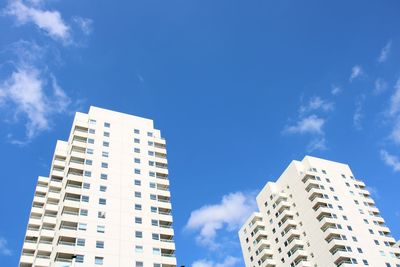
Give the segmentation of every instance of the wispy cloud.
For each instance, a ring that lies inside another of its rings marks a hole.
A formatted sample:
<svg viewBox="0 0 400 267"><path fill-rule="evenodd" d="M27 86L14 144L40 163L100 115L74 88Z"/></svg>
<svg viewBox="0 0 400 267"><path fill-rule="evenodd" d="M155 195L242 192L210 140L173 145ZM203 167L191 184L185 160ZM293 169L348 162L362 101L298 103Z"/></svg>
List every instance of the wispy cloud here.
<svg viewBox="0 0 400 267"><path fill-rule="evenodd" d="M390 40L382 49L378 58L379 59L377 59L379 63L382 63L386 61L389 55L391 50L392 43Z"/></svg>
<svg viewBox="0 0 400 267"><path fill-rule="evenodd" d="M364 74L362 67L360 65L356 65L352 67L350 78L349 77L350 82L351 82L357 78L358 78L363 75L363 72Z"/></svg>
<svg viewBox="0 0 400 267"><path fill-rule="evenodd" d="M51 38L68 42L71 36L70 31L70 27L66 24L62 18L61 14L57 11L53 10L44 10L40 8L36 5L29 6L20 0L13 0L15 1L10 1L6 8L3 11L4 14L15 18L18 24L23 25L28 23L32 23L36 25L39 29L47 33Z"/></svg>
<svg viewBox="0 0 400 267"><path fill-rule="evenodd" d="M398 157L394 155L391 154L385 150L381 150L380 152L381 158L386 165L390 166L393 170L393 171L398 172L400 171L400 161Z"/></svg>
<svg viewBox="0 0 400 267"><path fill-rule="evenodd" d="M93 20L86 18L78 17L74 17L73 20L74 23L77 24L80 29L85 35L89 35L92 33L93 29Z"/></svg>
<svg viewBox="0 0 400 267"><path fill-rule="evenodd" d="M8 248L8 244L7 240L1 237L0 238L0 254L6 256L10 256L12 255L12 251Z"/></svg>
<svg viewBox="0 0 400 267"><path fill-rule="evenodd" d="M57 82L56 78L52 74L47 71L43 71L37 62L42 60L42 54L35 52L45 50L33 43L22 41L13 45L14 53L18 53L18 59L12 63L13 68L10 74L7 78L0 82L0 107L3 111L3 115L10 121L18 122L21 118L25 121L26 135L26 140L14 140L11 134L9 137L11 143L18 144L23 144L30 141L40 132L51 128L51 119L55 114L66 112L71 102L70 98L66 94Z"/></svg>
<svg viewBox="0 0 400 267"><path fill-rule="evenodd" d="M321 118L314 114L313 114L303 118L302 118L298 121L297 121L295 125L287 126L284 131L284 132L294 134L298 133L301 134L309 133L314 134L323 134L323 130L322 129L325 123L325 119Z"/></svg>
<svg viewBox="0 0 400 267"><path fill-rule="evenodd" d="M225 258L223 262L220 262L220 263L209 260L204 259L196 261L192 263L192 267L232 267L238 264L241 260L240 258L231 256L229 256Z"/></svg>
<svg viewBox="0 0 400 267"><path fill-rule="evenodd" d="M363 106L365 99L365 95L361 95L357 97L355 105L356 106L355 111L353 115L353 124L357 130L361 130L362 128L362 119L364 115L363 114Z"/></svg>
<svg viewBox="0 0 400 267"><path fill-rule="evenodd" d="M391 116L396 116L399 114L400 108L400 77L397 81L395 86L394 87L395 90L393 94L390 99L390 103L389 114Z"/></svg>
<svg viewBox="0 0 400 267"><path fill-rule="evenodd" d="M387 90L387 85L386 81L381 78L378 78L375 80L373 93L377 95L382 93Z"/></svg>
<svg viewBox="0 0 400 267"><path fill-rule="evenodd" d="M342 91L341 87L336 85L332 85L331 88L331 93L332 95L336 95L340 93Z"/></svg>
<svg viewBox="0 0 400 267"><path fill-rule="evenodd" d="M325 100L318 96L315 96L310 98L309 102L304 105L301 105L300 108L299 113L302 114L310 112L317 110L321 110L326 112L331 111L334 109L334 106L333 102L330 102Z"/></svg>
<svg viewBox="0 0 400 267"><path fill-rule="evenodd" d="M246 194L242 192L237 192L236 193L232 193L223 196L220 203L211 205L206 205L192 212L185 228L194 231L199 231L196 241L200 244L206 246L211 249L216 249L220 246L216 241L217 232L223 229L231 232L239 229L241 225L256 208L255 198L254 194Z"/></svg>

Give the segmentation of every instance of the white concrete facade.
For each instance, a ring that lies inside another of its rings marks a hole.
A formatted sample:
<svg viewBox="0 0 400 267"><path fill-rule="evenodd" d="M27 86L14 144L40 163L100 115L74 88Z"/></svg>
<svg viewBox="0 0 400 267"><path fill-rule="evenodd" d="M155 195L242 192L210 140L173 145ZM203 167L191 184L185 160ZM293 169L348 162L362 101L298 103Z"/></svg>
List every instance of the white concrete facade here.
<svg viewBox="0 0 400 267"><path fill-rule="evenodd" d="M161 137L160 131L154 128L152 120L90 106L88 114L76 113L68 141L57 141L49 177L39 177L34 197L19 265L21 267L38 266L95 266L172 267L176 266L173 223L169 186L165 139Z"/></svg>
<svg viewBox="0 0 400 267"><path fill-rule="evenodd" d="M313 157L307 156L301 161L292 161L276 182L268 182L256 198L259 211L252 214L239 231L239 236L246 267L272 267L301 266L313 267L362 266L385 267L400 267L400 250L379 212L365 185L362 181L355 179L348 165Z"/></svg>

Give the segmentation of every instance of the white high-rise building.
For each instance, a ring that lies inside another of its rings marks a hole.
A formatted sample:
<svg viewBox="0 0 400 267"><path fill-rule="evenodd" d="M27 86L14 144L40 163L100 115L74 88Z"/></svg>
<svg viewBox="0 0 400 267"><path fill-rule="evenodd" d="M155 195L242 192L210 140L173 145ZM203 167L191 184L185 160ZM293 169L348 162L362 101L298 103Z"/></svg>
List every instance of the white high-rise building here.
<svg viewBox="0 0 400 267"><path fill-rule="evenodd" d="M285 267L289 266L304 267L366 266L379 267L400 267L400 250L379 212L365 185L362 181L355 179L348 165L317 158L307 156L301 161L292 161L276 182L268 182L256 198L259 211L252 214L239 231L239 236L246 267Z"/></svg>
<svg viewBox="0 0 400 267"><path fill-rule="evenodd" d="M128 266L139 267L176 267L175 249L166 154L166 141L160 136L160 131L154 128L152 120L90 106L88 114L76 113L68 141L57 141L49 176L38 178L19 265L20 267L63 266L91 266L124 267Z"/></svg>

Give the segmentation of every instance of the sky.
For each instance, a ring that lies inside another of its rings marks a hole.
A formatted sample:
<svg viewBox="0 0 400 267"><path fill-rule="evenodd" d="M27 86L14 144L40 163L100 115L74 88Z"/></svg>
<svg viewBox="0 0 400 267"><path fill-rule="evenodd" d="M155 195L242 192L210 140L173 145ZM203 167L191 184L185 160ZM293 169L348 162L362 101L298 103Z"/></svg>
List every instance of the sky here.
<svg viewBox="0 0 400 267"><path fill-rule="evenodd" d="M301 160L306 154L349 164L355 176L366 183L395 238L400 240L400 209L398 205L400 162L400 3L395 0L369 1L209 0L84 1L70 0L0 0L0 142L1 158L0 215L8 218L0 221L0 266L17 266L27 223L36 182L39 175L48 175L56 140L68 138L74 112L85 112L92 105L153 119L167 141L177 258L178 264L195 267L231 267L244 266L237 234L240 225L255 208L254 198L267 181L274 181L292 160Z"/></svg>

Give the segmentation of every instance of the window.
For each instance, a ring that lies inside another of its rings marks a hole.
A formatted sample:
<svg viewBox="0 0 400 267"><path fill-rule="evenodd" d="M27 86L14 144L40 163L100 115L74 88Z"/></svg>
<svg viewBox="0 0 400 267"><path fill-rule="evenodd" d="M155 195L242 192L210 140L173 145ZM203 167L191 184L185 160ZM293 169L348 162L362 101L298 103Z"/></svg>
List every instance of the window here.
<svg viewBox="0 0 400 267"><path fill-rule="evenodd" d="M135 217L135 223L138 224L142 224L142 218L140 217Z"/></svg>
<svg viewBox="0 0 400 267"><path fill-rule="evenodd" d="M106 122L104 122L104 127L106 128L110 128L110 123Z"/></svg>
<svg viewBox="0 0 400 267"><path fill-rule="evenodd" d="M154 262L153 267L161 267L161 264L159 263L155 263Z"/></svg>
<svg viewBox="0 0 400 267"><path fill-rule="evenodd" d="M141 186L141 181L136 179L135 181L134 179L134 184L137 186Z"/></svg>
<svg viewBox="0 0 400 267"><path fill-rule="evenodd" d="M140 174L141 173L140 169L134 169L134 173L136 174Z"/></svg>
<svg viewBox="0 0 400 267"><path fill-rule="evenodd" d="M76 263L83 263L84 261L84 256L82 255L76 255L75 260Z"/></svg>
<svg viewBox="0 0 400 267"><path fill-rule="evenodd" d="M84 202L89 202L89 196L86 196L82 195L81 197L81 201Z"/></svg>
<svg viewBox="0 0 400 267"><path fill-rule="evenodd" d="M152 161L147 162L149 163L149 166L154 166L156 164L154 163L156 162Z"/></svg>
<svg viewBox="0 0 400 267"><path fill-rule="evenodd" d="M153 248L153 255L161 255L161 252L160 248Z"/></svg>
<svg viewBox="0 0 400 267"><path fill-rule="evenodd" d="M142 210L142 205L140 204L135 204L135 210Z"/></svg>
<svg viewBox="0 0 400 267"><path fill-rule="evenodd" d="M148 151L148 155L150 156L154 156L154 152L152 151Z"/></svg>
<svg viewBox="0 0 400 267"><path fill-rule="evenodd" d="M152 141L148 141L148 145L151 146L155 145L154 144Z"/></svg>
<svg viewBox="0 0 400 267"><path fill-rule="evenodd" d="M89 124L95 125L96 124L96 120L92 119L89 119Z"/></svg>
<svg viewBox="0 0 400 267"><path fill-rule="evenodd" d="M79 246L85 246L85 239L81 239L79 237L76 241L76 245Z"/></svg>
<svg viewBox="0 0 400 267"><path fill-rule="evenodd" d="M89 144L94 144L94 139L89 138L87 141Z"/></svg>
<svg viewBox="0 0 400 267"><path fill-rule="evenodd" d="M102 198L99 198L99 204L102 205L106 205L106 199Z"/></svg>
<svg viewBox="0 0 400 267"><path fill-rule="evenodd" d="M135 237L138 238L142 238L143 237L143 233L140 231L135 231Z"/></svg>
<svg viewBox="0 0 400 267"><path fill-rule="evenodd" d="M152 226L158 226L158 220L152 219L151 222Z"/></svg>
<svg viewBox="0 0 400 267"><path fill-rule="evenodd" d="M365 260L362 260L364 265L369 265L368 261L364 259Z"/></svg>
<svg viewBox="0 0 400 267"><path fill-rule="evenodd" d="M90 184L88 183L83 183L83 188L86 189L90 189Z"/></svg>
<svg viewBox="0 0 400 267"><path fill-rule="evenodd" d="M157 200L157 196L153 194L150 194L150 199L153 200Z"/></svg>
<svg viewBox="0 0 400 267"><path fill-rule="evenodd" d="M103 219L105 219L106 215L107 214L103 211L99 211L98 214L98 218Z"/></svg>
<svg viewBox="0 0 400 267"><path fill-rule="evenodd" d="M87 154L93 154L94 152L94 150L90 148L87 148L86 151Z"/></svg>
<svg viewBox="0 0 400 267"><path fill-rule="evenodd" d="M103 135L105 137L109 137L110 135L110 133L108 132L104 132Z"/></svg>
<svg viewBox="0 0 400 267"><path fill-rule="evenodd" d="M136 245L135 248L135 252L142 253L143 251L143 246Z"/></svg>
<svg viewBox="0 0 400 267"><path fill-rule="evenodd" d="M143 267L144 265L143 266L143 262L139 261L136 261L135 266L136 267Z"/></svg>
<svg viewBox="0 0 400 267"><path fill-rule="evenodd" d="M159 234L155 233L152 234L152 239L155 240L159 240Z"/></svg>
<svg viewBox="0 0 400 267"><path fill-rule="evenodd" d="M150 171L149 174L150 177L155 177L155 173Z"/></svg>
<svg viewBox="0 0 400 267"><path fill-rule="evenodd" d="M80 211L80 215L83 216L88 216L88 210L86 209L81 209Z"/></svg>
<svg viewBox="0 0 400 267"><path fill-rule="evenodd" d="M150 188L156 188L156 183L152 182L150 182L149 186L150 184Z"/></svg>
<svg viewBox="0 0 400 267"><path fill-rule="evenodd" d="M106 180L108 179L108 175L107 174L103 174L103 172L100 177L101 179Z"/></svg>
<svg viewBox="0 0 400 267"><path fill-rule="evenodd" d="M357 249L359 253L363 253L363 250L361 248L357 248Z"/></svg>
<svg viewBox="0 0 400 267"><path fill-rule="evenodd" d="M96 241L96 248L104 248L104 241Z"/></svg>
<svg viewBox="0 0 400 267"><path fill-rule="evenodd" d="M95 264L98 265L103 265L104 258L102 257L97 257L96 255L95 260Z"/></svg>
<svg viewBox="0 0 400 267"><path fill-rule="evenodd" d="M140 143L140 139L136 138L134 139L134 143L138 143L136 144Z"/></svg>
<svg viewBox="0 0 400 267"><path fill-rule="evenodd" d="M147 136L149 137L153 137L153 133L151 132L147 132Z"/></svg>
<svg viewBox="0 0 400 267"><path fill-rule="evenodd" d="M134 129L134 133L136 134L140 134L140 130L138 129Z"/></svg>
<svg viewBox="0 0 400 267"><path fill-rule="evenodd" d="M78 226L78 230L86 231L87 229L87 224L85 223L79 223Z"/></svg>
<svg viewBox="0 0 400 267"><path fill-rule="evenodd" d="M140 163L140 159L138 158L134 158L134 162L136 163Z"/></svg>
<svg viewBox="0 0 400 267"><path fill-rule="evenodd" d="M140 198L141 198L141 192L135 191L135 197Z"/></svg>
<svg viewBox="0 0 400 267"><path fill-rule="evenodd" d="M91 134L95 134L95 129L90 129L87 131Z"/></svg>
<svg viewBox="0 0 400 267"><path fill-rule="evenodd" d="M157 207L153 207L152 205L151 210L152 213L157 213Z"/></svg>
<svg viewBox="0 0 400 267"><path fill-rule="evenodd" d="M138 148L134 148L134 152L136 153L140 153L140 149Z"/></svg>
<svg viewBox="0 0 400 267"><path fill-rule="evenodd" d="M105 226L103 225L98 225L97 228L97 232L100 233L105 233Z"/></svg>
<svg viewBox="0 0 400 267"><path fill-rule="evenodd" d="M105 147L109 147L109 142L103 141L103 146Z"/></svg>
<svg viewBox="0 0 400 267"><path fill-rule="evenodd" d="M85 164L88 165L92 165L92 160L86 159Z"/></svg>
<svg viewBox="0 0 400 267"><path fill-rule="evenodd" d="M107 157L108 159L109 155L109 152L107 152L103 151L102 154L103 157Z"/></svg>
<svg viewBox="0 0 400 267"><path fill-rule="evenodd" d="M108 168L108 163L102 162L101 165L102 168Z"/></svg>
<svg viewBox="0 0 400 267"><path fill-rule="evenodd" d="M106 192L107 188L107 186L101 185L100 184L100 189L99 187L100 192Z"/></svg>
<svg viewBox="0 0 400 267"><path fill-rule="evenodd" d="M91 171L84 171L84 176L87 177L91 177L91 173L92 175Z"/></svg>

